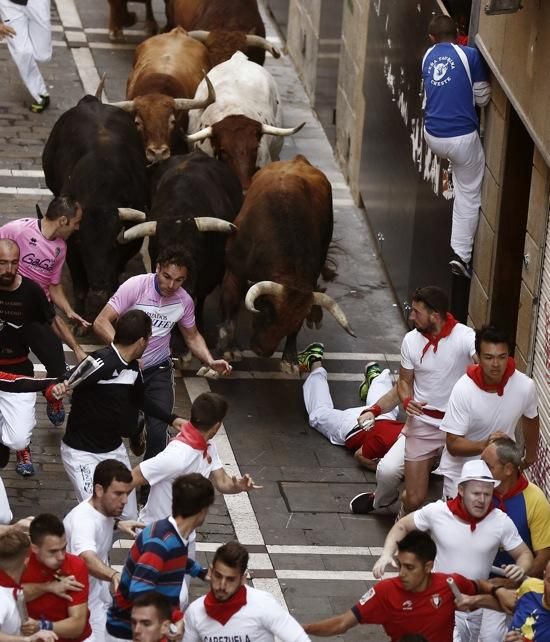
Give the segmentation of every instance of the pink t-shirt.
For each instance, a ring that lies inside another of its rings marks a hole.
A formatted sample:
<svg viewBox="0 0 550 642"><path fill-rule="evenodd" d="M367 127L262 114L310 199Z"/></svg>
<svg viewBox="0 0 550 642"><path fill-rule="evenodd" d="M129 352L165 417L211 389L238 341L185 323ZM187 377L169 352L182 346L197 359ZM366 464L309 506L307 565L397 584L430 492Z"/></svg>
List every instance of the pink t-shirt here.
<svg viewBox="0 0 550 642"><path fill-rule="evenodd" d="M181 287L176 294L169 297L162 297L156 286L156 274L147 274L131 277L121 285L109 301L109 305L120 315L131 309L139 309L145 312L152 320L152 336L142 357L143 369L163 362L170 357L170 334L173 327L176 323L182 327L189 328L195 326L194 304L188 293Z"/></svg>
<svg viewBox="0 0 550 642"><path fill-rule="evenodd" d="M66 254L66 244L64 240L59 238L51 240L46 239L42 234L37 219L23 218L8 223L0 228L0 239L12 239L18 244L20 251L19 273L40 285L49 299L49 286L59 284L61 280L61 274Z"/></svg>

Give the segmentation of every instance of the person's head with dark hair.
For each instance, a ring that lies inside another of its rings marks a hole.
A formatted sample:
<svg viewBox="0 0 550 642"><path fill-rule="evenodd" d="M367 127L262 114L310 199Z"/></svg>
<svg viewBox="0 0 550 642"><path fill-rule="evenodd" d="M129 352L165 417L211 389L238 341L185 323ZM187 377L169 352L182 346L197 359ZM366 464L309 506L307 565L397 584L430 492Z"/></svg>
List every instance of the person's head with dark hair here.
<svg viewBox="0 0 550 642"><path fill-rule="evenodd" d="M201 525L206 517L209 508L214 501L214 488L210 480L198 473L192 473L177 477L172 484L172 516L177 520L178 518L189 519L195 523L194 528Z"/></svg>
<svg viewBox="0 0 550 642"><path fill-rule="evenodd" d="M510 355L513 349L513 346L506 332L500 330L493 326L485 326L476 332L475 346L479 361L480 369L483 375L483 384L490 386L497 386L508 379L515 370L515 365Z"/></svg>
<svg viewBox="0 0 550 642"><path fill-rule="evenodd" d="M216 393L208 392L199 395L192 404L190 421L198 430L204 434L206 439L210 439L216 434L220 427L227 412L228 404L224 397Z"/></svg>
<svg viewBox="0 0 550 642"><path fill-rule="evenodd" d="M133 309L126 312L120 316L114 325L115 331L113 342L126 360L129 361L140 358L145 350L152 334L152 323L151 319L143 310Z"/></svg>
<svg viewBox="0 0 550 642"><path fill-rule="evenodd" d="M66 551L66 541L65 530L62 521L55 515L47 513L43 513L34 518L30 525L29 532L31 543L31 550L39 562L47 568L55 571L60 569L65 559Z"/></svg>
<svg viewBox="0 0 550 642"><path fill-rule="evenodd" d="M433 43L444 42L455 42L458 35L457 25L451 17L443 14L440 14L433 17L429 25L428 32L430 39Z"/></svg>
<svg viewBox="0 0 550 642"><path fill-rule="evenodd" d="M131 612L131 618L132 638L134 642L158 642L167 636L170 628L172 607L167 598L163 595L154 591L139 594L133 602Z"/></svg>
<svg viewBox="0 0 550 642"><path fill-rule="evenodd" d="M194 272L195 266L193 259L187 250L183 247L179 245L170 245L163 248L157 257L156 270L156 283L159 290L163 296L172 296L181 288L186 281L189 281Z"/></svg>
<svg viewBox="0 0 550 642"><path fill-rule="evenodd" d="M428 533L416 530L407 534L397 545L398 552L397 557L399 568L399 577L404 589L413 592L421 592L427 588L432 570L437 551L435 543Z"/></svg>
<svg viewBox="0 0 550 642"><path fill-rule="evenodd" d="M71 234L79 229L83 213L80 204L69 196L58 196L49 203L46 213L42 222L42 230L45 236L52 239L59 238L66 240L71 236Z"/></svg>
<svg viewBox="0 0 550 642"><path fill-rule="evenodd" d="M217 601L224 602L230 599L246 582L246 570L248 566L249 554L246 548L237 541L231 541L218 548L214 556L210 570L210 584L212 592Z"/></svg>
<svg viewBox="0 0 550 642"><path fill-rule="evenodd" d="M20 530L16 528L10 528L0 535L0 570L8 574L18 585L26 564L26 560L29 554L30 540L28 536Z"/></svg>
<svg viewBox="0 0 550 642"><path fill-rule="evenodd" d="M423 333L435 335L439 333L446 321L449 308L449 301L445 292L440 288L436 286L425 286L416 290L412 297L411 309L409 319L417 330Z"/></svg>
<svg viewBox="0 0 550 642"><path fill-rule="evenodd" d="M113 459L108 459L100 462L95 469L93 479L93 492L92 503L94 508L106 516L111 517L120 517L128 500L128 496L131 491L132 474L125 464Z"/></svg>

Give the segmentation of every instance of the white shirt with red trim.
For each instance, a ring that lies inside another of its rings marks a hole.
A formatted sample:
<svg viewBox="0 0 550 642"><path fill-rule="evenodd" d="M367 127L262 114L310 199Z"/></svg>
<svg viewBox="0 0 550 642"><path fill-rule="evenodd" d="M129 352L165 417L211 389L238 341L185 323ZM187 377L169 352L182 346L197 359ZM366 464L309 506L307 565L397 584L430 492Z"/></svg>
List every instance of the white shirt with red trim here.
<svg viewBox="0 0 550 642"><path fill-rule="evenodd" d="M434 566L434 572L457 573L471 579L488 579L492 564L497 552L501 548L509 552L521 545L523 541L510 517L498 509L493 509L484 519L477 523L475 530L471 530L470 525L458 519L449 509L446 502L436 500L413 513L415 526L419 530L429 532L437 547L437 554Z"/></svg>
<svg viewBox="0 0 550 642"><path fill-rule="evenodd" d="M13 594L14 588L0 587L0 632L9 635L19 635L20 631L21 621L16 601Z"/></svg>
<svg viewBox="0 0 550 642"><path fill-rule="evenodd" d="M466 371L467 366L473 363L472 357L475 353L475 333L473 329L458 322L449 335L439 341L436 352L434 352L434 346L430 346L423 356L422 353L428 341L422 334L415 329L406 334L403 340L401 348L401 368L414 371L413 395L415 400L426 402L427 408L439 410L445 412L450 395L454 385ZM442 420L423 415L421 420L430 425L439 426Z"/></svg>
<svg viewBox="0 0 550 642"><path fill-rule="evenodd" d="M203 457L203 452L175 438L156 456L140 463L140 471L151 487L147 502L139 514L139 520L147 524L164 519L172 514L172 483L178 476L193 473L199 473L208 479L211 472L222 467L215 444L211 441L208 442L208 455L210 459Z"/></svg>
<svg viewBox="0 0 550 642"><path fill-rule="evenodd" d="M247 603L239 610L223 625L218 621L208 616L204 606L205 595L193 602L185 612L185 633L182 642L274 642L275 636L282 642L308 642L310 639L298 622L269 593L246 586Z"/></svg>
<svg viewBox="0 0 550 642"><path fill-rule="evenodd" d="M514 440L516 426L521 417L534 418L538 415L538 397L535 382L520 371L516 370L505 385L502 396L483 390L466 374L461 377L453 388L445 416L441 422L440 429L448 433L464 437L470 440L479 441L487 439L490 434L498 430L505 433ZM459 457L451 455L445 447L442 455L438 473L453 479L459 478L464 462L474 459L479 459L478 455L470 457Z"/></svg>

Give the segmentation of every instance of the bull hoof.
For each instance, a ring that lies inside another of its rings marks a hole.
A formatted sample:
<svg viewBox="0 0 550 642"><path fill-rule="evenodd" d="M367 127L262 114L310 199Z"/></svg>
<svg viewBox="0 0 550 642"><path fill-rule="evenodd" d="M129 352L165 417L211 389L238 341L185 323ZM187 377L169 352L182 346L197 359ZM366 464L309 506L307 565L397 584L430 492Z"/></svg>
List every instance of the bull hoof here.
<svg viewBox="0 0 550 642"><path fill-rule="evenodd" d="M115 31L109 31L109 40L113 42L124 42L125 38L122 30L117 30Z"/></svg>
<svg viewBox="0 0 550 642"><path fill-rule="evenodd" d="M294 375L299 375L300 371L299 368L298 363L288 361L284 360L281 360L280 365L280 369L282 373Z"/></svg>
<svg viewBox="0 0 550 642"><path fill-rule="evenodd" d="M229 350L225 350L223 354L223 358L227 361L232 362L241 362L243 359L243 355L240 349L237 348Z"/></svg>

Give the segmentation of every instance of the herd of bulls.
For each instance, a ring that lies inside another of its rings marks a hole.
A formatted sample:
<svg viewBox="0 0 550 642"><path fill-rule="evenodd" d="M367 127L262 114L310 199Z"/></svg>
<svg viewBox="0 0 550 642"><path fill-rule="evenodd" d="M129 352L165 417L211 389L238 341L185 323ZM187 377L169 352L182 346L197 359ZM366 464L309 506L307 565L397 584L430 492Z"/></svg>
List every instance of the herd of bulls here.
<svg viewBox="0 0 550 642"><path fill-rule="evenodd" d="M205 298L221 283L222 322L217 349L230 357L234 355L235 324L241 300L254 315L252 349L261 356L270 356L282 338L287 337L282 364L283 370L296 368L296 336L304 321L319 324L324 307L348 333L353 333L340 306L318 288L319 277L331 274L325 264L333 230L332 189L325 175L300 155L289 161L278 161L284 137L296 133L303 125L283 129L281 103L276 83L263 64L266 50L276 57L280 54L265 38L265 29L255 0L165 0L169 31L149 38L137 47L127 86L127 101L111 104L101 103L101 87L95 97L87 95L56 121L43 152L43 166L47 185L55 195L68 194L81 203L84 212L80 230L69 239L67 260L73 283L76 309L92 320L113 293L127 261L140 250L144 237L149 236L149 254L153 265L161 247L176 243L185 246L197 266L189 289L196 298L199 325ZM110 30L115 37L134 19L123 0L110 0ZM149 2L145 1L150 29L156 29Z"/></svg>

